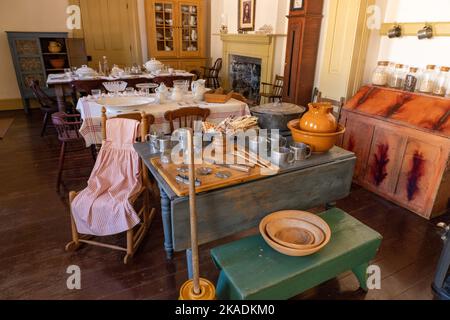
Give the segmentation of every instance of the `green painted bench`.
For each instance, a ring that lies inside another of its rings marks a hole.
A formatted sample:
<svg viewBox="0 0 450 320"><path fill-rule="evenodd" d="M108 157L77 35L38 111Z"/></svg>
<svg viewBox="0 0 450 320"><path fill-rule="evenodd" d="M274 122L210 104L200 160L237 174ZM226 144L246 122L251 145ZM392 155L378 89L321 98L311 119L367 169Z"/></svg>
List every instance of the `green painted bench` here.
<svg viewBox="0 0 450 320"><path fill-rule="evenodd" d="M305 257L290 257L277 252L267 245L260 235L249 237L211 250L212 259L221 272L217 284L217 298L225 300L277 300L288 299L350 270L356 275L362 289L367 290L367 270L369 263L375 256L381 243L382 238L380 234L363 224L340 209L334 208L319 215L329 224L332 231L331 241L326 247L316 254Z"/></svg>

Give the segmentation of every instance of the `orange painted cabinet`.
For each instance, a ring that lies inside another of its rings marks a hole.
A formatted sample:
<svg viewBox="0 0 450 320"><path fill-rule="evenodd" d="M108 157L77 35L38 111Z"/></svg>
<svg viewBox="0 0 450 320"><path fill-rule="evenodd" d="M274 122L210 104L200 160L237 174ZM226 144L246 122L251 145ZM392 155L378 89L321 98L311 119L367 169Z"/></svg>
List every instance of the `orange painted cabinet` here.
<svg viewBox="0 0 450 320"><path fill-rule="evenodd" d="M351 115L349 115L342 118L341 121L346 127L346 133L343 137L342 141L340 144L343 148L349 151L354 152L357 158L355 166L355 179L359 179L365 176L366 163L368 158L371 143L374 131L374 125L368 125L362 122L354 120Z"/></svg>
<svg viewBox="0 0 450 320"><path fill-rule="evenodd" d="M365 173L364 182L372 187L377 188L379 192L390 194L395 192L396 187L399 177L401 162L405 149L407 138L394 130L383 127L376 127L369 154L368 160L365 164L367 168Z"/></svg>
<svg viewBox="0 0 450 320"><path fill-rule="evenodd" d="M441 162L442 154L441 148L415 139L410 139L405 152L400 170L399 180L395 190L395 197L398 201L404 203L410 210L421 213L425 211L428 203L433 202L433 198L435 190L435 186L439 184L439 179L442 174L440 171L441 168L436 165Z"/></svg>
<svg viewBox="0 0 450 320"><path fill-rule="evenodd" d="M343 148L355 152L357 159L354 181L369 190L428 219L450 211L450 135L444 124L450 121L450 99L407 93L397 90L373 87L364 87L345 105L340 122L348 129L339 143Z"/></svg>

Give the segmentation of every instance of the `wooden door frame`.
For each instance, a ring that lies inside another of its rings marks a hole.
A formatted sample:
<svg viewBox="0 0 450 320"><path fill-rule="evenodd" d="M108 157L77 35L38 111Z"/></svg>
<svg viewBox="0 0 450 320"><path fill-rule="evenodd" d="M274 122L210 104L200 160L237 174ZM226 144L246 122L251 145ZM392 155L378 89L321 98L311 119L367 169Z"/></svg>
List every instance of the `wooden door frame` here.
<svg viewBox="0 0 450 320"><path fill-rule="evenodd" d="M130 36L130 40L132 47L131 54L132 60L135 60L138 64L142 64L143 62L142 50L140 28L139 21L137 0L128 0L128 11L130 24L130 30L132 30L132 34ZM81 17L81 29L77 30L73 30L71 34L73 38L85 38L85 33L83 26L83 17ZM81 8L81 4L80 0L69 0L69 5L77 5Z"/></svg>
<svg viewBox="0 0 450 320"><path fill-rule="evenodd" d="M331 96L328 92L327 98L339 99L343 96L350 99L359 89L363 82L364 73L366 62L367 52L370 34L370 31L367 27L367 8L375 3L375 0L362 0L358 2L357 15L353 18L357 19L355 24L356 30L351 42L351 62L349 67L345 68L347 76L339 81L345 81L345 88L338 95L335 91ZM336 24L337 12L332 8L337 9L339 5L338 1L344 0L336 0L336 3L329 3L328 12L326 16L328 20L327 27L323 36L326 43L322 52L322 64L320 67L320 76L319 87L326 85L325 77L329 74L326 70L329 68L330 58L334 49L334 40L338 42L343 40L342 35L338 34L343 32L340 26ZM326 88L320 88L326 95Z"/></svg>

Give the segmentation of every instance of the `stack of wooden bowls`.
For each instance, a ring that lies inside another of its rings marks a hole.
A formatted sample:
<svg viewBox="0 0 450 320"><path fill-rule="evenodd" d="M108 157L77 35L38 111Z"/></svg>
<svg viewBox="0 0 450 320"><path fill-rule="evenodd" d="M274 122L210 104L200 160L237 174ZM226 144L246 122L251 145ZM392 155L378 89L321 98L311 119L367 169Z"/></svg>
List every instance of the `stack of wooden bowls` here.
<svg viewBox="0 0 450 320"><path fill-rule="evenodd" d="M265 217L261 222L259 226L260 232L267 244L280 253L291 256L306 256L314 254L326 246L329 242L331 238L331 230L326 222L318 216L308 212L300 211L290 210L284 211L276 212Z"/></svg>

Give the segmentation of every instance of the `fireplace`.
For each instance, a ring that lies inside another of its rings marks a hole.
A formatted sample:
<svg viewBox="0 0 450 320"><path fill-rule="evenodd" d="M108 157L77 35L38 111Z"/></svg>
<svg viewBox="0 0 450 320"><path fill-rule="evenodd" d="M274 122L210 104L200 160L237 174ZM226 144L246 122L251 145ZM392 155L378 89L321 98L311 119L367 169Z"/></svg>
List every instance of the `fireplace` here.
<svg viewBox="0 0 450 320"><path fill-rule="evenodd" d="M261 82L271 83L273 80L274 58L277 39L285 35L241 34L222 34L221 39L223 43L223 55L222 53L224 68L222 74L222 82L225 89L232 89L241 93L250 100L257 101Z"/></svg>
<svg viewBox="0 0 450 320"><path fill-rule="evenodd" d="M249 100L258 101L261 82L261 73L262 59L238 55L230 55L229 60L229 82L230 86L233 91L241 94Z"/></svg>

